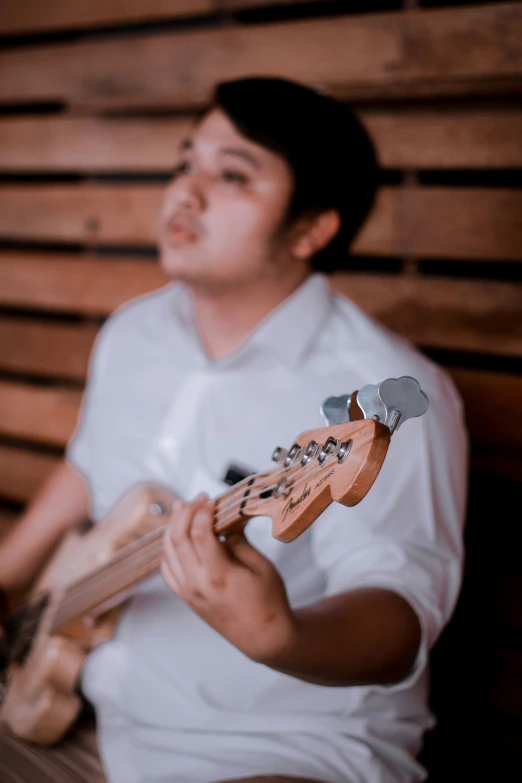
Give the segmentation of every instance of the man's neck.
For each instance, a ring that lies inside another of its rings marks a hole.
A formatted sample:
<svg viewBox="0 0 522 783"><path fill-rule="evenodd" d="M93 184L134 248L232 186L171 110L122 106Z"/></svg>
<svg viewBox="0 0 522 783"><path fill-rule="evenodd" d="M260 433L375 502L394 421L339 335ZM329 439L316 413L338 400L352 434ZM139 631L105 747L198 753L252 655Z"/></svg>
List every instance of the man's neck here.
<svg viewBox="0 0 522 783"><path fill-rule="evenodd" d="M304 270L299 274L290 275L273 280L257 281L248 285L241 285L210 291L199 288L191 288L194 308L195 325L207 355L214 361L235 351L267 316L299 287L309 275L308 270Z"/></svg>

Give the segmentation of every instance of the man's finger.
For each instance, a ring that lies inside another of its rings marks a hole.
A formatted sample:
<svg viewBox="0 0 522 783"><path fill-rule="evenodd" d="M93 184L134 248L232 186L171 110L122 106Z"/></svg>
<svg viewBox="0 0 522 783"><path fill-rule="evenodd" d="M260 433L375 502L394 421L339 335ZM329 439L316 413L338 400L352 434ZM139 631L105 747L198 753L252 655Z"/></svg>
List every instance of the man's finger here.
<svg viewBox="0 0 522 783"><path fill-rule="evenodd" d="M230 561L227 550L217 538L213 530L214 515L213 517L214 503L207 502L207 504L197 510L193 517L191 529L191 537L194 548L200 561L204 564L206 569L224 569L229 567Z"/></svg>
<svg viewBox="0 0 522 783"><path fill-rule="evenodd" d="M179 581L175 577L168 561L164 557L161 562L160 570L162 577L169 588L173 593L180 597L183 597L183 589Z"/></svg>
<svg viewBox="0 0 522 783"><path fill-rule="evenodd" d="M208 499L203 494L190 504L186 504L179 502L174 503L172 515L168 524L169 538L176 552L179 561L183 570L192 569L195 565L199 564L199 559L191 537L191 530L194 516L201 507L205 505Z"/></svg>
<svg viewBox="0 0 522 783"><path fill-rule="evenodd" d="M227 537L227 548L234 559L251 570L257 573L262 572L267 565L270 565L270 561L255 548L250 544L243 531L233 533Z"/></svg>
<svg viewBox="0 0 522 783"><path fill-rule="evenodd" d="M178 557L176 550L171 539L170 531L167 526L163 538L163 551L161 563L161 572L167 584L179 596L185 587L185 576Z"/></svg>

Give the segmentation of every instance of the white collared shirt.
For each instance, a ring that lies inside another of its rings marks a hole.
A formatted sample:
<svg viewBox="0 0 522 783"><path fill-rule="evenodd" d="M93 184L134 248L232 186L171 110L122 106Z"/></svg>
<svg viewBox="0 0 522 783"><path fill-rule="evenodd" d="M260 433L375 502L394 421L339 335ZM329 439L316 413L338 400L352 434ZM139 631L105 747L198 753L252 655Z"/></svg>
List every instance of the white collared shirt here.
<svg viewBox="0 0 522 783"><path fill-rule="evenodd" d="M227 488L222 480L230 463L256 472L269 468L275 446L289 447L301 432L324 425L319 408L324 399L402 375L415 376L431 400L427 414L405 423L392 438L389 453L371 491L355 508L333 504L291 545L273 539L269 520L257 517L246 526L250 541L275 563L285 582L292 606L301 606L358 586L381 586L402 594L418 614L422 628L422 641L413 672L405 681L391 686L326 687L310 684L253 662L200 619L156 576L142 585L123 615L114 638L89 655L83 674L83 690L96 707L102 758L109 783L200 783L265 774L302 776L331 783L400 783L422 780L425 772L415 760L424 730L433 724L427 705L427 654L452 613L460 586L462 563L462 531L466 496L467 442L460 399L447 375L410 346L371 320L350 301L332 294L324 277L315 274L265 319L239 349L217 361L208 360L192 324L190 295L176 283L125 305L104 325L91 360L90 377L79 426L68 448L68 459L85 475L91 489L93 518L101 520L133 484L151 480L165 484L188 501L202 490L215 497Z"/></svg>

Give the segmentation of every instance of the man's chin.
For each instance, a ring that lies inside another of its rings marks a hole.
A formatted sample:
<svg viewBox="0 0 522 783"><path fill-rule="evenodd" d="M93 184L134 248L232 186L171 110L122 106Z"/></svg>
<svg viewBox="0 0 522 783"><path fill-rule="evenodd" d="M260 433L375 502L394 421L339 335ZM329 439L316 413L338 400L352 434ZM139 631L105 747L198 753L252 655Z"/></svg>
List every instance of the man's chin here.
<svg viewBox="0 0 522 783"><path fill-rule="evenodd" d="M195 259L188 259L185 255L178 252L172 253L160 252L159 259L159 267L165 276L172 280L184 281L197 275L198 265Z"/></svg>

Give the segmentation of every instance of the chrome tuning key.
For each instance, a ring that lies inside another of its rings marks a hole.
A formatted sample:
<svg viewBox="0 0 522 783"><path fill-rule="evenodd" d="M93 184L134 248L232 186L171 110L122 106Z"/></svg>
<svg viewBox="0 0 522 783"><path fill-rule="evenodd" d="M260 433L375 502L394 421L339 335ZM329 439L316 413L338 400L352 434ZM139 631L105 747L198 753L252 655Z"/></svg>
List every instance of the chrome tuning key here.
<svg viewBox="0 0 522 783"><path fill-rule="evenodd" d="M365 419L371 418L385 424L387 413L386 408L379 396L380 385L367 385L358 391L357 398L357 402L364 415Z"/></svg>
<svg viewBox="0 0 522 783"><path fill-rule="evenodd" d="M277 463L282 463L286 457L288 452L285 448L281 447L276 447L272 454L271 460Z"/></svg>
<svg viewBox="0 0 522 783"><path fill-rule="evenodd" d="M293 464L298 461L302 458L304 452L304 448L297 443L294 443L288 452L283 462L285 467L289 467Z"/></svg>
<svg viewBox="0 0 522 783"><path fill-rule="evenodd" d="M333 396L326 399L323 403L320 410L322 415L325 420L327 426L332 426L338 424L348 423L350 420L349 409L351 401L351 395L342 395L337 397Z"/></svg>
<svg viewBox="0 0 522 783"><path fill-rule="evenodd" d="M358 390L356 399L357 404L366 419L372 419L387 426L392 433L406 420L423 415L427 410L429 403L427 395L423 392L417 380L410 376L403 376L399 378L389 378L379 384L369 384ZM323 402L320 411L328 426L350 423L350 410L351 401L353 395L343 395L328 398ZM348 455L343 445L338 456L343 459Z"/></svg>
<svg viewBox="0 0 522 783"><path fill-rule="evenodd" d="M417 380L409 376L403 376L397 379L393 378L385 380L379 385L378 394L387 411L385 423L392 433L401 426L403 422L411 418L418 417L424 414L428 408L429 402L427 395L423 392Z"/></svg>
<svg viewBox="0 0 522 783"><path fill-rule="evenodd" d="M311 440L306 447L302 458L301 463L303 467L312 461L317 457L321 450L321 445L317 443L313 440Z"/></svg>

